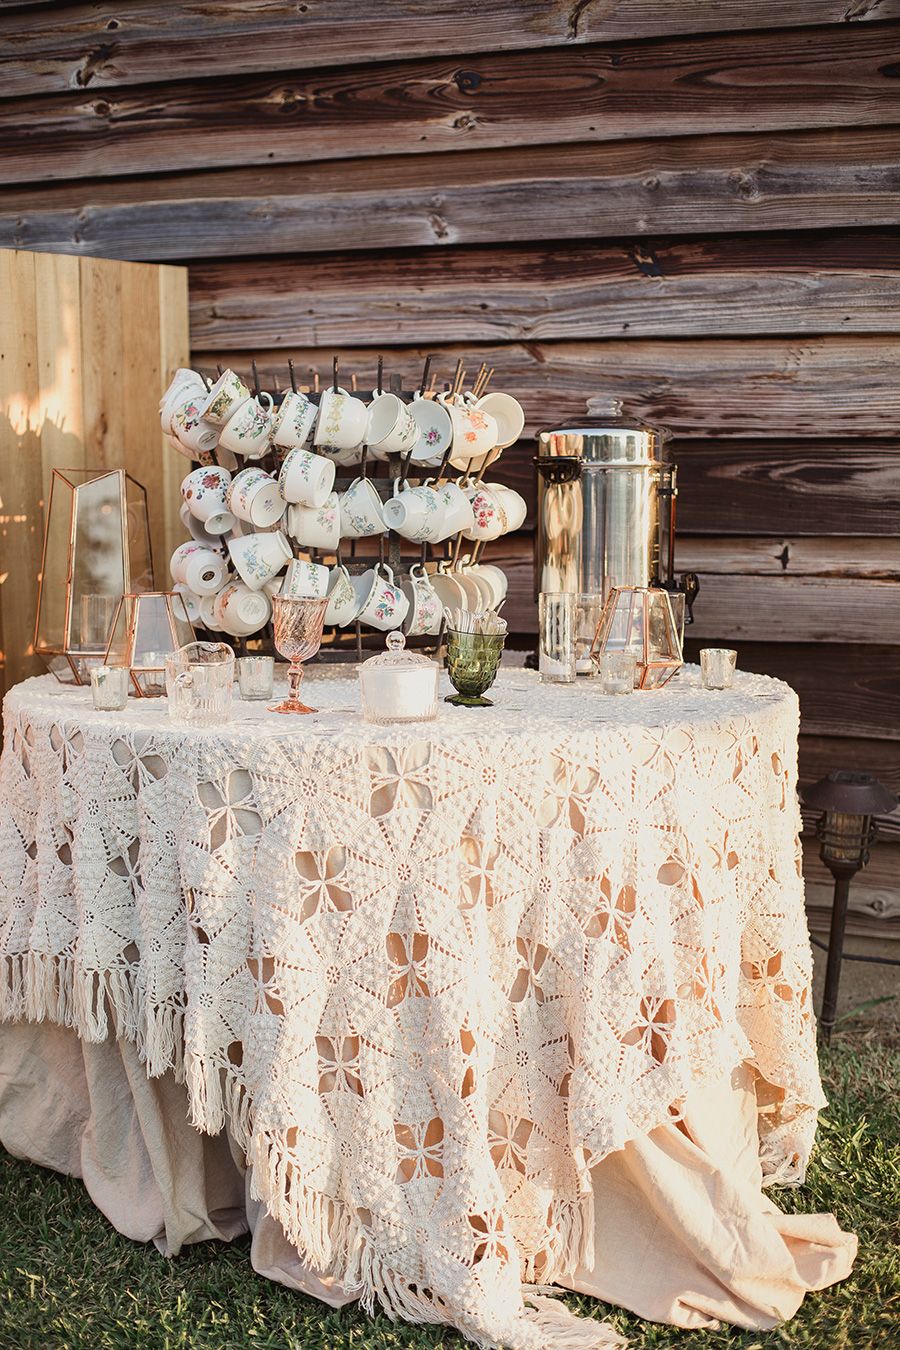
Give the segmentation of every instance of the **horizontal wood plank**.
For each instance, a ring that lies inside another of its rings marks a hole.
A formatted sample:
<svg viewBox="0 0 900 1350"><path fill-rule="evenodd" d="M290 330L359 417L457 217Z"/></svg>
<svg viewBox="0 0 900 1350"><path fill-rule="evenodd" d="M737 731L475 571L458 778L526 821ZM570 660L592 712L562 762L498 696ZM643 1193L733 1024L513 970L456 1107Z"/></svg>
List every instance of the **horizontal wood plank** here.
<svg viewBox="0 0 900 1350"><path fill-rule="evenodd" d="M492 387L517 395L526 410L527 430L584 416L588 400L599 398L603 415L617 410L689 437L813 438L878 436L900 422L900 338L858 337L770 339L521 344L434 347L437 380L450 379L458 357L472 373L483 360L495 368ZM229 353L229 363L246 372L253 355L267 381L278 371L284 388L290 355L300 375L314 365L326 376L332 356L329 349L300 348ZM384 370L402 373L407 389L417 383L429 347L386 350ZM341 370L358 373L360 389L372 389L378 354L371 349L346 348L341 351ZM722 525L726 531L746 535L749 506L742 502L742 488L735 487L734 504L740 515ZM897 495L896 468L881 462L875 471L883 475L885 490ZM194 361L213 370L219 353L194 350ZM760 533L770 533L774 524L760 517ZM826 533L824 525L804 532ZM857 532L877 534L878 527ZM717 466L707 463L707 474Z"/></svg>
<svg viewBox="0 0 900 1350"><path fill-rule="evenodd" d="M168 79L190 78L211 65L223 76L287 69L314 69L334 64L336 45L346 67L382 60L554 47L697 32L775 28L900 18L899 0L797 0L789 6L777 0L687 0L674 6L670 0L606 0L602 6L563 0L484 0L460 5L459 0L383 0L376 6L362 7L353 0L296 5L280 0L186 0L176 7L163 7L150 0L124 0L113 7L79 4L0 15L0 46L5 71L0 93L5 97L88 88L96 90Z"/></svg>
<svg viewBox="0 0 900 1350"><path fill-rule="evenodd" d="M801 708L801 732L815 736L883 739L890 742L900 741L900 665L897 648L837 644L743 643L738 647L740 668L770 674L788 681L799 693ZM687 659L697 660L699 648L706 642L689 637L686 642Z"/></svg>
<svg viewBox="0 0 900 1350"><path fill-rule="evenodd" d="M193 70L190 79L120 89L91 85L75 93L0 102L0 141L5 145L4 180L22 182L290 162L409 153L701 134L715 127L720 133L900 123L900 88L893 72L900 57L900 26L864 25L713 35L634 43L443 58L304 71L270 72L260 78L217 73L220 64Z"/></svg>
<svg viewBox="0 0 900 1350"><path fill-rule="evenodd" d="M0 193L0 246L151 260L425 246L639 235L727 233L894 224L900 187L900 129L880 128L767 135L696 137L583 146L474 151L197 173L101 180L57 186L17 187Z"/></svg>
<svg viewBox="0 0 900 1350"><path fill-rule="evenodd" d="M900 795L900 742L857 738L813 736L804 734L800 738L800 782L808 784L814 782L831 772L843 769L872 773L891 791ZM892 823L892 833L900 834L900 809L888 818Z"/></svg>
<svg viewBox="0 0 900 1350"><path fill-rule="evenodd" d="M783 537L693 536L681 533L677 542L677 565L679 570L731 575L769 575L789 580L793 577L900 579L900 534L884 539L837 537L787 539Z"/></svg>
<svg viewBox="0 0 900 1350"><path fill-rule="evenodd" d="M900 587L893 581L807 577L736 576L701 574L701 598L695 606L692 638L727 645L745 642L805 642L843 647L848 643L900 645Z"/></svg>
<svg viewBox="0 0 900 1350"><path fill-rule="evenodd" d="M251 346L278 347L347 343L380 345L407 342L568 340L619 337L896 332L900 323L900 264L894 231L856 231L839 233L760 234L699 240L622 242L549 246L406 250L395 253L332 254L194 263L190 270L192 344L197 348L227 351Z"/></svg>

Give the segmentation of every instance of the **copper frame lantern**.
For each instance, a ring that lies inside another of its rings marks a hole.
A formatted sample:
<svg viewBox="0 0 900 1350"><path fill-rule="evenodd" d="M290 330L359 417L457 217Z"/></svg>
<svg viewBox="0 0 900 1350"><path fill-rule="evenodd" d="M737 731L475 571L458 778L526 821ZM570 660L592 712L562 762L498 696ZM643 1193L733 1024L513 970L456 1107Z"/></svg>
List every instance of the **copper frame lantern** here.
<svg viewBox="0 0 900 1350"><path fill-rule="evenodd" d="M145 489L123 470L53 469L48 502L33 650L61 683L89 684L91 668L103 663L116 608L124 592L136 592L154 585Z"/></svg>
<svg viewBox="0 0 900 1350"><path fill-rule="evenodd" d="M635 687L642 690L660 689L683 664L682 653L678 630L668 592L660 588L631 586L613 587L604 606L591 649L591 656L597 663L604 653L625 650L633 652L637 660Z"/></svg>
<svg viewBox="0 0 900 1350"><path fill-rule="evenodd" d="M117 607L104 660L105 665L129 667L134 693L140 697L155 697L165 694L165 661L169 654L197 639L181 594L174 592L143 592L122 595Z"/></svg>

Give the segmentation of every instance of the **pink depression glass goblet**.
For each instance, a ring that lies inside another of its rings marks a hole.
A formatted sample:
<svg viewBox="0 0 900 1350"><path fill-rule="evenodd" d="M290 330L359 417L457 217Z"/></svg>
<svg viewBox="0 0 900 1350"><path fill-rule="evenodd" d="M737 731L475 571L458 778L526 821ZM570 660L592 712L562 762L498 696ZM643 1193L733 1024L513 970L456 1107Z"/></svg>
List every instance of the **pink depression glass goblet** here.
<svg viewBox="0 0 900 1350"><path fill-rule="evenodd" d="M298 698L303 674L302 663L316 654L321 644L325 612L329 602L327 598L294 598L275 596L273 600L274 616L274 642L279 653L290 660L288 698L279 704L270 706L269 711L304 714L318 711L306 705Z"/></svg>

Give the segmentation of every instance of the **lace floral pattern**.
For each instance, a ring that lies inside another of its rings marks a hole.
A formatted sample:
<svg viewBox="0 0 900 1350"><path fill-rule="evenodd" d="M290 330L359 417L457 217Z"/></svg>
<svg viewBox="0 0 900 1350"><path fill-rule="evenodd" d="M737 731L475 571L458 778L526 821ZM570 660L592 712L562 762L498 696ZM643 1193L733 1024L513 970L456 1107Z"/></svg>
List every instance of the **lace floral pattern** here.
<svg viewBox="0 0 900 1350"><path fill-rule="evenodd" d="M309 1260L405 1319L450 1322L482 1346L536 1347L604 1344L598 1323L567 1323L560 1309L522 1302L521 1281L547 1282L590 1255L590 1167L612 1149L676 1115L687 1090L750 1061L762 1080L761 1151L765 1173L780 1180L801 1179L821 1103L810 996L811 966L797 848L796 764L797 698L781 683L742 675L731 692L709 695L688 669L659 693L606 699L592 686L552 691L525 672L501 672L490 717L443 705L436 723L376 728L346 714L357 693L348 677L311 672L320 717L300 735L240 703L229 726L200 734L168 725L163 703L135 702L121 715L93 713L87 692L32 679L7 695L0 791L0 1017L65 1021L90 1040L105 1036L109 1024L137 1043L152 1075L174 1066L187 1082L195 1123L216 1132L227 1114L253 1165L255 1188Z"/></svg>

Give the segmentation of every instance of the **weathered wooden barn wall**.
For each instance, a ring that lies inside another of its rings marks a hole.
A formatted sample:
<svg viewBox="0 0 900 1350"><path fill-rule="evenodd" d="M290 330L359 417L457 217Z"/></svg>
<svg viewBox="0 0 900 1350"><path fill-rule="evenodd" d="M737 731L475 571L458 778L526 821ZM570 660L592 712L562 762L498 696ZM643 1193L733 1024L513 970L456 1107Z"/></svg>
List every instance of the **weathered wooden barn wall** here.
<svg viewBox="0 0 900 1350"><path fill-rule="evenodd" d="M27 676L44 673L43 663L32 653L45 521L53 470L125 469L147 488L152 555L157 583L165 584L168 557L183 533L178 516L180 469L161 433L157 416L158 388L164 370L184 363L189 354L187 276L183 268L0 249L0 693Z"/></svg>
<svg viewBox="0 0 900 1350"><path fill-rule="evenodd" d="M287 356L324 371L334 348L368 388L379 351L411 380L427 351L449 372L458 354L496 366L494 385L520 394L534 426L581 413L589 396L672 427L681 475L679 564L703 573L695 636L736 642L742 664L786 676L802 694L804 776L844 764L872 769L900 788L900 440L900 0L544 0L390 0L367 6L356 0L190 0L186 3L49 4L38 1L0 11L4 64L0 90L0 246L190 264L191 334L196 361L283 371ZM881 846L854 922L861 930L900 908L900 843ZM516 627L533 626L528 536L501 545L513 569ZM531 492L530 444L503 462L511 479Z"/></svg>

